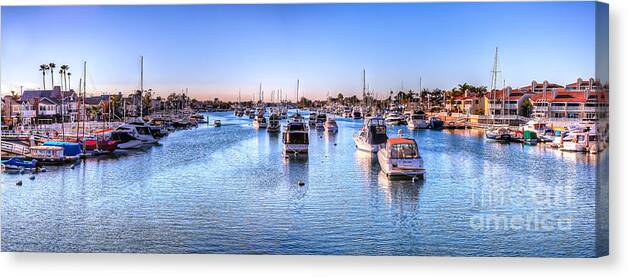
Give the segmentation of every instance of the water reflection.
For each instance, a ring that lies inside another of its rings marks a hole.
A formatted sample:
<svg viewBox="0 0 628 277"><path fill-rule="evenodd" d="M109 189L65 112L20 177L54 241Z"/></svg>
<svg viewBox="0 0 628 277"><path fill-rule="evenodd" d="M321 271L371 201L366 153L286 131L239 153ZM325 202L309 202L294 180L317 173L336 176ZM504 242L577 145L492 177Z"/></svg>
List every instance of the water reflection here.
<svg viewBox="0 0 628 277"><path fill-rule="evenodd" d="M383 172L380 172L377 177L377 179L380 189L385 192L385 197L387 202L393 204L416 204L419 199L419 194L426 180L417 179L413 180L392 180L387 177Z"/></svg>
<svg viewBox="0 0 628 277"><path fill-rule="evenodd" d="M388 134L394 138L400 129L417 140L427 169L426 180L390 180L382 174L375 154L356 150L352 137L363 122L338 117L339 132L333 133L312 130L308 155L283 157L281 134L251 127L250 120L235 117L230 113L211 113L208 120L220 119L224 125L220 128L204 125L194 129L176 132L161 140L162 146L88 159L74 169L54 167L30 180L27 174L2 174L2 251L45 251L198 253L347 254L382 255L478 255L591 256L595 247L595 214L596 156L562 152L540 145L531 147L514 144L489 143L478 130L409 130L404 126L391 127ZM469 222L474 216L525 215L532 211L539 214L573 214L572 230L544 232L523 230L503 232L488 232L470 228ZM561 192L571 205L545 206L518 196L537 188ZM495 188L501 188L524 204L474 205L473 196L483 192L493 193ZM25 183L20 187L14 185L19 179Z"/></svg>

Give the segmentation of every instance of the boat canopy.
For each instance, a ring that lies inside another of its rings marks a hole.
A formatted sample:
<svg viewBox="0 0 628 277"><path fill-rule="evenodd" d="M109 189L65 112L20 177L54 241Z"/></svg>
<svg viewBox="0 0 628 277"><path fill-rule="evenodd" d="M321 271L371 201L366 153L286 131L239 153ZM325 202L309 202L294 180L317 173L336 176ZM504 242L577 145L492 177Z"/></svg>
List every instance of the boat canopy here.
<svg viewBox="0 0 628 277"><path fill-rule="evenodd" d="M419 157L419 153L418 148L415 141L411 139L403 138L392 138L388 140L388 147L391 159L410 159Z"/></svg>
<svg viewBox="0 0 628 277"><path fill-rule="evenodd" d="M66 142L60 141L48 141L43 143L44 146L53 146L62 147L64 156L70 156L68 157L80 155L81 151L81 147L79 143Z"/></svg>

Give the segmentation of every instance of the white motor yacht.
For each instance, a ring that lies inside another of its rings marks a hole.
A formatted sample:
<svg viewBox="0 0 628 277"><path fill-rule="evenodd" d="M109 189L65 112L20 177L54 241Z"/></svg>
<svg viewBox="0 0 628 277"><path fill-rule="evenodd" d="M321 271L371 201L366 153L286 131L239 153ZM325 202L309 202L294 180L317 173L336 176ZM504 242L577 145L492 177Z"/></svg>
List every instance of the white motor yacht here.
<svg viewBox="0 0 628 277"><path fill-rule="evenodd" d="M285 155L298 153L305 154L308 152L309 138L309 134L308 129L306 124L300 120L296 120L287 123L282 139L284 145L283 148L283 152Z"/></svg>
<svg viewBox="0 0 628 277"><path fill-rule="evenodd" d="M364 151L375 153L381 149L384 145L388 139L386 131L386 126L383 118L379 117L366 118L364 126L359 130L358 134L354 136L354 141L358 149Z"/></svg>
<svg viewBox="0 0 628 277"><path fill-rule="evenodd" d="M257 115L254 120L253 122L253 126L256 128L267 128L268 124L266 118L262 115Z"/></svg>
<svg viewBox="0 0 628 277"><path fill-rule="evenodd" d="M429 123L424 112L422 111L418 111L410 114L407 119L407 124L409 129L424 129L428 128Z"/></svg>
<svg viewBox="0 0 628 277"><path fill-rule="evenodd" d="M337 132L338 130L338 126L336 121L335 116L329 115L331 116L328 116L324 124L324 128L326 132Z"/></svg>
<svg viewBox="0 0 628 277"><path fill-rule="evenodd" d="M425 173L424 162L420 154L418 146L414 138L410 138L401 137L397 138L392 138L388 139L384 147L378 151L378 161L382 170L388 178L399 177L405 177L412 178L417 177L423 179Z"/></svg>

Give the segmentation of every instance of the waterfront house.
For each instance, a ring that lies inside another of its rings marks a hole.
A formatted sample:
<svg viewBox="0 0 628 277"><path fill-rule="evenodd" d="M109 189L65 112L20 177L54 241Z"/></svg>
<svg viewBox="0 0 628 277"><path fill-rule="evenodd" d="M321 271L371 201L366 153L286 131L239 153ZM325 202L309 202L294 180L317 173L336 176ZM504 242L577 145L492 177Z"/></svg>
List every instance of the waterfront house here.
<svg viewBox="0 0 628 277"><path fill-rule="evenodd" d="M528 93L538 94L539 93L546 93L554 89L557 89L564 88L563 86L555 83L551 83L546 80L541 83L536 82L538 81L533 80L530 85L522 86L518 88L521 92Z"/></svg>
<svg viewBox="0 0 628 277"><path fill-rule="evenodd" d="M553 89L550 93L540 94L535 94L531 99L533 106L533 118L548 122L555 126L563 126L576 125L582 122L587 123L592 123L600 119L608 118L608 90L595 85L593 81L585 85L571 84L564 88Z"/></svg>
<svg viewBox="0 0 628 277"><path fill-rule="evenodd" d="M483 115L487 114L488 108L488 98L484 95L475 95L466 90L462 95L454 97L452 102L451 100L447 105L447 108L450 112L461 113L468 115Z"/></svg>
<svg viewBox="0 0 628 277"><path fill-rule="evenodd" d="M85 97L85 110L87 114L87 120L95 120L100 121L108 118L109 114L109 101L110 95L101 95L97 96L93 96Z"/></svg>
<svg viewBox="0 0 628 277"><path fill-rule="evenodd" d="M61 119L61 114L65 114L66 120L74 121L76 118L78 110L77 102L78 98L74 90L62 91L60 86L54 86L52 90L25 90L20 98L22 111L21 118L37 118L40 114L43 119L57 121ZM31 107L35 113L30 112ZM40 103L43 107L39 107ZM32 120L30 122L35 123Z"/></svg>
<svg viewBox="0 0 628 277"><path fill-rule="evenodd" d="M491 116L496 122L507 123L518 123L526 120L527 115L524 105L526 100L535 95L531 90L513 89L509 86L501 90L495 90L488 92L488 98L489 106L487 115Z"/></svg>
<svg viewBox="0 0 628 277"><path fill-rule="evenodd" d="M5 127L10 128L16 124L17 124L17 119L12 116L14 113L14 109L19 109L19 102L18 104L19 97L11 95L7 95L2 98L2 126Z"/></svg>

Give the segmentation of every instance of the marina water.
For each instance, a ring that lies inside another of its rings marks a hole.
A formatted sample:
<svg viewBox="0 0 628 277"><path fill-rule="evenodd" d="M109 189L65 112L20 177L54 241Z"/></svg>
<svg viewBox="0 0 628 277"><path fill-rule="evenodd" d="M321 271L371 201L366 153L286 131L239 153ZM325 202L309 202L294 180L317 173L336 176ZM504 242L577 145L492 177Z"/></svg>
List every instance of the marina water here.
<svg viewBox="0 0 628 277"><path fill-rule="evenodd" d="M234 117L232 113L207 113L210 124L215 119L221 119L223 126L202 125L198 128L176 132L161 140L158 146L85 160L74 168L51 166L31 180L28 174L2 174L2 251L195 253L320 254L373 255L554 256L594 256L596 251L595 206L596 170L608 166L607 150L598 156L563 152L540 145L504 144L487 141L480 130L407 130L404 126L389 128L389 136L396 136L398 129L416 138L427 169L425 180L390 181L381 173L375 155L356 150L352 137L361 126L362 121L338 118L339 131L335 135L311 129L309 155L286 158L282 156L281 134L268 134L265 129L254 129L248 119ZM21 179L23 186L14 185Z"/></svg>

